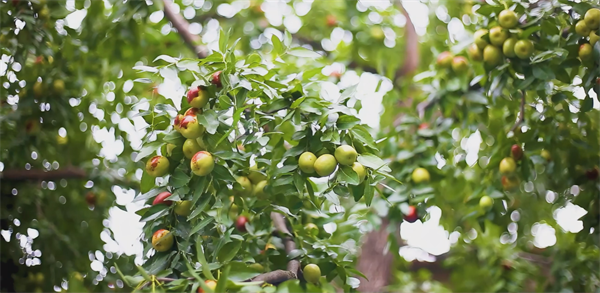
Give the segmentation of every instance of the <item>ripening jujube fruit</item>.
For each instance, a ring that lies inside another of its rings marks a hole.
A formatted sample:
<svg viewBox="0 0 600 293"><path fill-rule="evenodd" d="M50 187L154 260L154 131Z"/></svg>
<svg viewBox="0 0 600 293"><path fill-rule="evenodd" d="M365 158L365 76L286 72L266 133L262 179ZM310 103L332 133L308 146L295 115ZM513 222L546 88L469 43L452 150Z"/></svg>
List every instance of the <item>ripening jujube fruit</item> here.
<svg viewBox="0 0 600 293"><path fill-rule="evenodd" d="M547 161L551 161L551 155L549 151L547 150L542 150L540 156L541 154L541 157L545 159Z"/></svg>
<svg viewBox="0 0 600 293"><path fill-rule="evenodd" d="M580 46L578 53L579 58L583 61L587 61L592 60L593 56L593 50L592 46L588 43L585 43Z"/></svg>
<svg viewBox="0 0 600 293"><path fill-rule="evenodd" d="M493 199L489 196L486 195L482 197L481 198L479 202L479 206L484 210L490 208L493 204Z"/></svg>
<svg viewBox="0 0 600 293"><path fill-rule="evenodd" d="M180 132L181 128L181 121L183 120L184 116L185 115L179 114L175 117L174 121L173 126L176 131Z"/></svg>
<svg viewBox="0 0 600 293"><path fill-rule="evenodd" d="M357 162L355 162L352 166L352 168L357 174L359 178L359 182L361 183L365 180L367 173L366 169L361 163Z"/></svg>
<svg viewBox="0 0 600 293"><path fill-rule="evenodd" d="M153 234L151 242L153 247L156 251L161 252L168 251L173 246L174 242L174 238L173 234L171 234L169 230L163 229L159 229L161 230L158 230Z"/></svg>
<svg viewBox="0 0 600 293"><path fill-rule="evenodd" d="M516 27L518 23L518 18L517 14L513 11L507 9L500 12L498 16L498 21L501 26L507 29L511 29Z"/></svg>
<svg viewBox="0 0 600 293"><path fill-rule="evenodd" d="M482 50L485 49L486 46L490 44L488 42L484 37L485 35L489 33L490 32L486 29L479 29L481 30L477 30L474 34L474 42L478 48Z"/></svg>
<svg viewBox="0 0 600 293"><path fill-rule="evenodd" d="M499 48L496 47L492 45L487 45L484 50L483 53L484 62L488 65L491 66L495 66L500 64L502 60L502 53Z"/></svg>
<svg viewBox="0 0 600 293"><path fill-rule="evenodd" d="M510 157L507 157L503 159L502 160L499 165L499 170L501 174L510 174L516 171L516 163L514 159Z"/></svg>
<svg viewBox="0 0 600 293"><path fill-rule="evenodd" d="M309 283L316 284L318 283L321 276L321 272L320 267L315 264L309 264L304 267L303 272L304 279Z"/></svg>
<svg viewBox="0 0 600 293"><path fill-rule="evenodd" d="M182 147L184 156L188 159L190 159L198 152L203 150L203 149L198 143L196 139L186 139Z"/></svg>
<svg viewBox="0 0 600 293"><path fill-rule="evenodd" d="M192 210L192 201L188 200L185 200L177 202L174 208L174 212L178 215L183 216L188 216L191 214Z"/></svg>
<svg viewBox="0 0 600 293"><path fill-rule="evenodd" d="M210 288L210 289L214 291L216 289L217 283L216 281L212 280L205 280L205 282L206 286ZM199 286L197 292L200 293L205 293L205 292L201 286Z"/></svg>
<svg viewBox="0 0 600 293"><path fill-rule="evenodd" d="M508 39L509 35L508 30L502 27L498 26L491 28L489 32L489 36L491 44L495 46L502 46L505 40Z"/></svg>
<svg viewBox="0 0 600 293"><path fill-rule="evenodd" d="M299 169L305 173L310 174L315 173L314 164L317 159L317 157L311 152L305 152L300 155L300 156L298 160Z"/></svg>
<svg viewBox="0 0 600 293"><path fill-rule="evenodd" d="M200 125L198 121L197 116L191 115L184 115L183 119L181 119L179 132L186 138L191 139L195 139L199 137L204 133L205 129L202 125Z"/></svg>
<svg viewBox="0 0 600 293"><path fill-rule="evenodd" d="M170 192L165 191L158 194L153 201L152 205L163 204L170 206L170 205L174 202L165 200L172 195Z"/></svg>
<svg viewBox="0 0 600 293"><path fill-rule="evenodd" d="M413 223L418 220L418 212L416 207L414 206L410 206L409 205L407 214L405 214L404 219L405 220L410 223Z"/></svg>
<svg viewBox="0 0 600 293"><path fill-rule="evenodd" d="M211 83L217 86L218 87L222 87L221 76L222 72L220 71L216 71L212 76Z"/></svg>
<svg viewBox="0 0 600 293"><path fill-rule="evenodd" d="M521 59L526 59L530 57L533 54L534 48L533 42L529 40L520 40L516 42L514 49L514 51L517 57Z"/></svg>
<svg viewBox="0 0 600 293"><path fill-rule="evenodd" d="M411 177L412 177L413 182L419 184L417 183L428 182L430 179L430 175L428 171L424 168L416 168L413 172Z"/></svg>
<svg viewBox="0 0 600 293"><path fill-rule="evenodd" d="M589 42L591 46L593 46L600 40L600 36L599 36L593 31L591 31L589 37Z"/></svg>
<svg viewBox="0 0 600 293"><path fill-rule="evenodd" d="M253 195L259 198L264 198L266 194L264 191L265 186L266 188L267 182L266 180L262 180L255 184L253 188Z"/></svg>
<svg viewBox="0 0 600 293"><path fill-rule="evenodd" d="M483 53L481 49L475 44L472 44L468 47L467 52L467 53L470 59L474 61L482 61L483 59Z"/></svg>
<svg viewBox="0 0 600 293"><path fill-rule="evenodd" d="M214 168L215 163L213 157L209 152L205 151L200 151L193 156L191 160L191 169L194 174L198 176L205 176L212 172Z"/></svg>
<svg viewBox="0 0 600 293"><path fill-rule="evenodd" d="M208 94L203 88L199 87L194 87L187 91L187 99L188 103L191 107L200 109L201 108L205 106L208 102L209 98L208 99Z"/></svg>
<svg viewBox="0 0 600 293"><path fill-rule="evenodd" d="M516 57L515 50L515 44L517 43L518 39L511 37L512 38L508 38L503 44L502 49L503 54L507 57L511 58Z"/></svg>
<svg viewBox="0 0 600 293"><path fill-rule="evenodd" d="M596 8L591 8L585 13L584 18L585 23L587 27L593 30L600 28L600 9Z"/></svg>
<svg viewBox="0 0 600 293"><path fill-rule="evenodd" d="M575 32L581 36L588 37L591 31L591 30L586 24L584 20L581 20L577 22L575 26Z"/></svg>
<svg viewBox="0 0 600 293"><path fill-rule="evenodd" d="M327 16L326 20L327 26L332 27L336 26L337 24L337 18L335 16L331 15L327 15Z"/></svg>
<svg viewBox="0 0 600 293"><path fill-rule="evenodd" d="M515 144L516 145L511 146L511 154L514 159L515 160L517 161L521 159L523 155L523 151L521 147L519 145Z"/></svg>
<svg viewBox="0 0 600 293"><path fill-rule="evenodd" d="M356 151L352 146L346 145L342 145L338 147L337 147L335 151L335 158L338 163L342 165L351 166L356 160L358 155Z"/></svg>
<svg viewBox="0 0 600 293"><path fill-rule="evenodd" d="M316 162L315 160L314 168L317 174L322 177L328 176L332 174L335 170L337 166L337 162L335 157L333 155L329 154L324 154L317 158Z"/></svg>
<svg viewBox="0 0 600 293"><path fill-rule="evenodd" d="M253 191L253 187L252 183L248 177L244 176L241 176L236 179L236 180L242 187L243 191L239 191L235 190L236 194L243 196L247 196L251 194Z"/></svg>
<svg viewBox="0 0 600 293"><path fill-rule="evenodd" d="M169 161L166 157L162 156L155 156L148 160L148 161L146 165L146 170L149 175L153 177L160 177L165 175L168 173L169 169L170 162Z"/></svg>
<svg viewBox="0 0 600 293"><path fill-rule="evenodd" d="M53 82L53 88L54 92L58 94L62 94L64 92L65 88L65 84L63 80L58 79Z"/></svg>
<svg viewBox="0 0 600 293"><path fill-rule="evenodd" d="M465 57L461 56L457 56L453 58L452 63L452 68L454 72L459 73L463 73L467 71L468 69L468 62Z"/></svg>
<svg viewBox="0 0 600 293"><path fill-rule="evenodd" d="M448 68L452 65L453 56L452 53L448 52L449 51L445 51L441 53L440 53L437 58L437 65L441 67Z"/></svg>
<svg viewBox="0 0 600 293"><path fill-rule="evenodd" d="M267 179L267 177L259 171L258 166L255 164L253 164L249 169L249 175L247 176L251 181L254 184L256 184Z"/></svg>
<svg viewBox="0 0 600 293"><path fill-rule="evenodd" d="M243 216L239 216L236 220L235 225L236 229L241 232L247 232L246 226L245 226L248 221L247 217Z"/></svg>

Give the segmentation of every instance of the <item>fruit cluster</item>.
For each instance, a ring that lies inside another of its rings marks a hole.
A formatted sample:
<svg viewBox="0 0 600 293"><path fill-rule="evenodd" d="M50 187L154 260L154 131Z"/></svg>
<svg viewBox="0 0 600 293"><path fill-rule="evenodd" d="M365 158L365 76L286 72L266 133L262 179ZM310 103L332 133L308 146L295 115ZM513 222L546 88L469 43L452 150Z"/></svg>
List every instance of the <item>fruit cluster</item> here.
<svg viewBox="0 0 600 293"><path fill-rule="evenodd" d="M505 57L512 58L527 59L534 53L534 46L533 42L523 35L522 30L517 28L519 17L514 11L507 9L502 11L498 14L497 21L498 25L492 27L488 29L480 29L474 33L474 43L468 48L467 52L470 58L475 61L482 61L488 66L497 66L501 64Z"/></svg>
<svg viewBox="0 0 600 293"><path fill-rule="evenodd" d="M584 42L580 45L578 53L580 59L585 62L593 61L593 47L600 38L599 34L600 22L600 9L596 8L591 8L585 13L584 18L578 21L575 25L575 32L580 36L584 37Z"/></svg>
<svg viewBox="0 0 600 293"><path fill-rule="evenodd" d="M311 174L315 173L322 177L330 176L336 169L338 164L349 166L358 174L359 180L361 182L365 179L367 172L366 168L360 163L356 161L358 156L357 151L352 146L346 145L342 145L336 148L334 155L326 153L321 154L318 158L311 152L305 152L300 155L298 162L300 170L307 174Z"/></svg>
<svg viewBox="0 0 600 293"><path fill-rule="evenodd" d="M451 68L455 73L460 74L464 73L468 70L469 66L468 60L462 56L455 56L451 53L447 51L443 51L445 52L440 53L437 58L436 63L439 67L446 68Z"/></svg>
<svg viewBox="0 0 600 293"><path fill-rule="evenodd" d="M520 161L523 157L523 150L520 145L515 144L511 146L511 157L506 157L502 159L499 165L499 170L502 176L501 180L503 188L506 190L511 190L519 186L520 180L515 174L517 166L517 161Z"/></svg>

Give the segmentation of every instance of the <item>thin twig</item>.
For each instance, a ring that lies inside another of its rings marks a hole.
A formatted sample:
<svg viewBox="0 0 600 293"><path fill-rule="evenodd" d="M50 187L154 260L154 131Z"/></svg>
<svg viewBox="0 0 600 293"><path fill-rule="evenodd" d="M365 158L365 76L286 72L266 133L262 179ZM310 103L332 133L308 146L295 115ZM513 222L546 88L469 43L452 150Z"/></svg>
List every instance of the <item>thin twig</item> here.
<svg viewBox="0 0 600 293"><path fill-rule="evenodd" d="M8 181L30 181L28 180L37 181L46 181L60 179L82 179L87 178L87 174L83 169L71 166L69 166L59 170L49 171L34 169L36 170L24 170L10 169L0 173L0 179Z"/></svg>
<svg viewBox="0 0 600 293"><path fill-rule="evenodd" d="M525 118L525 93L521 91L521 99L520 110L517 121L510 130L509 132L514 132L514 131L520 124L524 122Z"/></svg>
<svg viewBox="0 0 600 293"><path fill-rule="evenodd" d="M172 0L162 0L164 5L164 13L166 17L173 25L177 30L179 34L185 42L196 55L200 58L205 58L208 54L208 48L203 45L197 45L201 42L201 38L197 35L190 33L189 28L189 23L183 18L181 14L175 12Z"/></svg>

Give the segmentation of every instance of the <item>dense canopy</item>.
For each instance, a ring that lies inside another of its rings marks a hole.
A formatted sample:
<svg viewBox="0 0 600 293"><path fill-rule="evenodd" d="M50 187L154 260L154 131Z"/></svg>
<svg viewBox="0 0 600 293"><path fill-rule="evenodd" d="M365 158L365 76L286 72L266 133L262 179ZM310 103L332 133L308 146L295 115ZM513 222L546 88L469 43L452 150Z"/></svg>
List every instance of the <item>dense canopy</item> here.
<svg viewBox="0 0 600 293"><path fill-rule="evenodd" d="M599 207L600 5L593 1L488 1L242 0L200 0L92 1L0 0L0 94L1 290L9 292L165 292L380 292L384 291L455 292L511 292L534 291L595 292L600 289Z"/></svg>

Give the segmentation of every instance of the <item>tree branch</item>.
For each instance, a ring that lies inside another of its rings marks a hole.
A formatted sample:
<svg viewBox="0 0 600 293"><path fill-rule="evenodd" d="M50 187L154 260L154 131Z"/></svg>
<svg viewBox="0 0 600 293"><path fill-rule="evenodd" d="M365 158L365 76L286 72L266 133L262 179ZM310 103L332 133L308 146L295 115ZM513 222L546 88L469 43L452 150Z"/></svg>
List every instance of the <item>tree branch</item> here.
<svg viewBox="0 0 600 293"><path fill-rule="evenodd" d="M69 166L59 170L50 171L40 170L21 170L13 169L0 172L0 179L8 181L26 181L30 180L37 181L47 181L59 179L83 179L88 177L84 170L73 166Z"/></svg>
<svg viewBox="0 0 600 293"><path fill-rule="evenodd" d="M259 275L253 278L252 281L261 281L275 285L284 281L292 279L297 279L300 272L300 261L293 259L287 263L287 270L278 270ZM270 213L271 218L276 231L279 232L284 244L285 250L288 255L294 250L296 249L296 244L285 222L285 218L281 214L274 212Z"/></svg>
<svg viewBox="0 0 600 293"><path fill-rule="evenodd" d="M200 58L205 58L208 54L208 48L203 45L196 45L201 42L200 36L190 33L189 28L189 24L179 13L175 12L174 3L170 0L162 0L164 5L164 13L166 17L173 25L177 30L179 34L182 38L188 47Z"/></svg>
<svg viewBox="0 0 600 293"><path fill-rule="evenodd" d="M521 99L520 110L517 122L516 122L510 130L509 132L514 132L514 131L520 124L524 122L525 116L525 93L521 91Z"/></svg>
<svg viewBox="0 0 600 293"><path fill-rule="evenodd" d="M418 37L413 23L409 15L406 10L403 6L401 1L397 0L395 3L398 9L402 12L406 19L405 32L405 37L406 41L405 46L405 55L404 62L403 66L399 68L396 72L394 81L401 77L412 73L418 68L419 64Z"/></svg>

